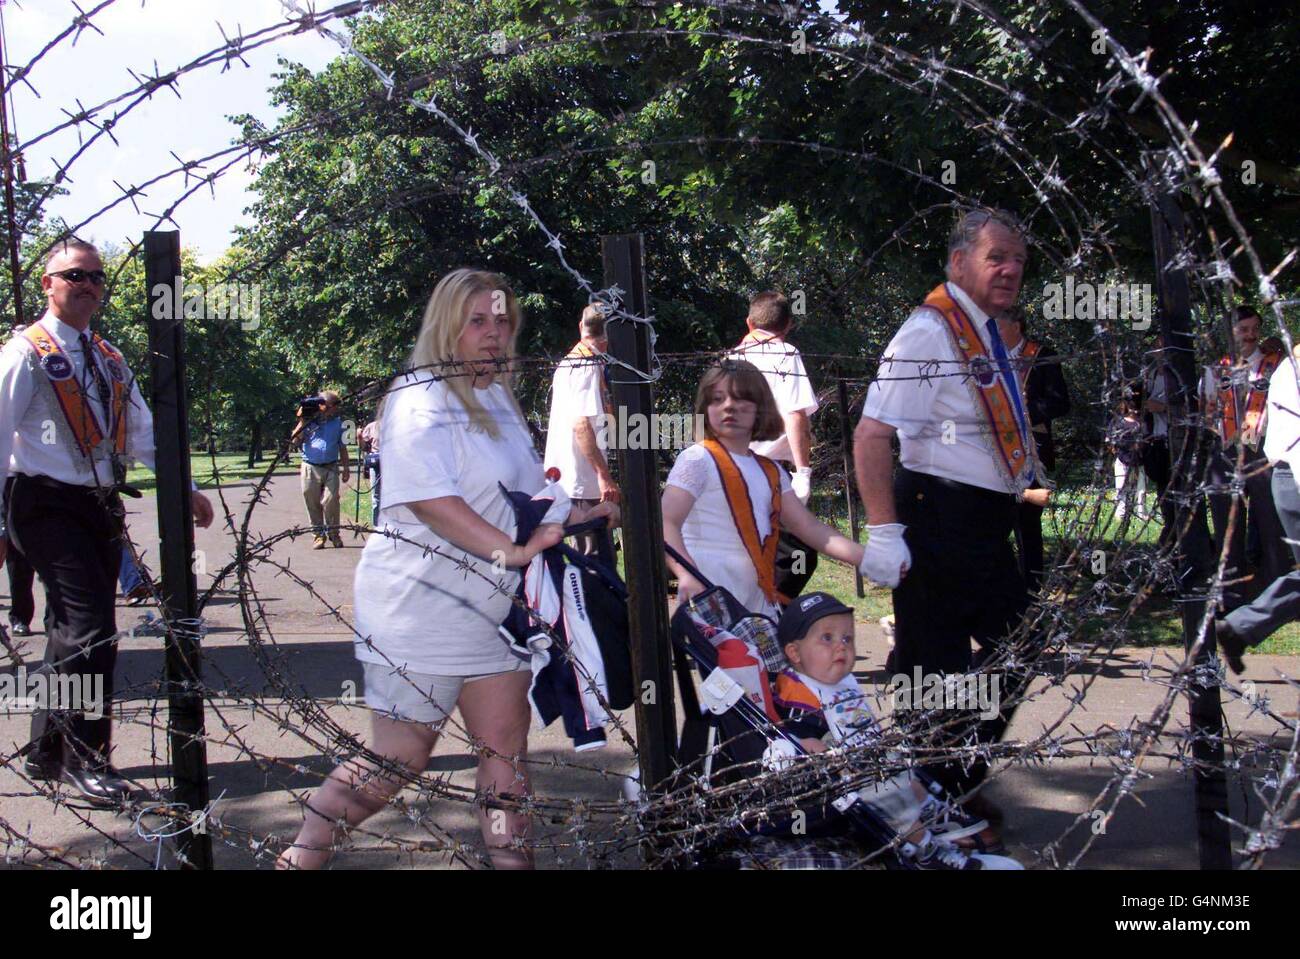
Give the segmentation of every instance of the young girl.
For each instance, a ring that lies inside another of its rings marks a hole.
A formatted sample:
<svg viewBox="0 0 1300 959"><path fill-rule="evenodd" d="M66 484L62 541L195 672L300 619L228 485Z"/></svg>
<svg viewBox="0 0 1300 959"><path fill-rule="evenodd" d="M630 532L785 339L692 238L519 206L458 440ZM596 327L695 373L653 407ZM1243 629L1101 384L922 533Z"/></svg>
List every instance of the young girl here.
<svg viewBox="0 0 1300 959"><path fill-rule="evenodd" d="M750 451L750 442L774 439L784 430L775 400L762 374L749 362L729 360L705 373L695 400L697 442L680 453L668 477L662 500L665 541L685 556L706 578L730 591L745 608L777 618L788 600L776 590L776 547L781 530L787 530L819 553L855 567L863 560L864 548L813 516L792 490L788 474L775 462ZM668 564L679 579L678 599L682 602L704 589L704 585L671 558Z"/></svg>

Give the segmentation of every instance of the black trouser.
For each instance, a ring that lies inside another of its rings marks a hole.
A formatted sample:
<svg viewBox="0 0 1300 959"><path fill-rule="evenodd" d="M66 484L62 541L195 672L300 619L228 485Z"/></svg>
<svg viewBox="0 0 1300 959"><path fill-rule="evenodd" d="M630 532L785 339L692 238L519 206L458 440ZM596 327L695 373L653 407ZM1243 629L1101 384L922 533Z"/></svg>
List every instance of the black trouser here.
<svg viewBox="0 0 1300 959"><path fill-rule="evenodd" d="M115 614L116 583L121 556L121 501L115 493L103 497L92 488L74 486L19 474L12 485L7 505L9 537L40 577L46 591L45 629L48 641L41 673L88 678L102 694L100 718L90 719L82 711L38 709L32 719L30 755L39 761L71 767L97 762L96 751L106 760L111 742L110 707L117 650Z"/></svg>
<svg viewBox="0 0 1300 959"><path fill-rule="evenodd" d="M1156 487L1163 523L1159 539L1159 546L1167 546L1175 532L1176 520L1176 506L1165 494L1170 482L1172 466L1167 436L1150 436L1144 441L1142 467Z"/></svg>
<svg viewBox="0 0 1300 959"><path fill-rule="evenodd" d="M1260 571L1262 581L1268 583L1287 572L1293 562L1283 538L1284 533L1273 502L1271 472L1261 452L1247 449L1243 466L1245 497L1240 503L1229 543L1224 579L1228 581L1243 579L1247 574L1246 552L1247 508L1258 526L1263 554ZM1208 495L1214 526L1216 567L1222 551L1234 497L1226 489ZM1236 470L1237 448L1217 444L1209 459L1208 482L1215 486L1228 487ZM1224 587L1223 599L1226 612L1245 603L1244 583L1234 583Z"/></svg>
<svg viewBox="0 0 1300 959"><path fill-rule="evenodd" d="M895 670L913 680L918 667L922 676L961 675L995 654L1021 620L1029 600L1009 539L1017 516L1015 497L900 468L894 483L899 521L908 526L905 536L913 564L893 593L895 620ZM955 745L973 728L979 742L995 742L1003 736L1014 711L1000 705L1021 692L1028 675L999 673L998 715L984 720L970 709L896 713L902 723L920 732L931 723L958 722L944 734L943 745ZM950 791L960 795L984 780L988 764L979 759L965 772L957 761L928 767L928 771ZM978 658L972 656L971 639L980 645Z"/></svg>
<svg viewBox="0 0 1300 959"><path fill-rule="evenodd" d="M30 626L35 610L33 587L35 571L10 541L7 548L5 562L10 587L11 605L8 617L10 622L26 626Z"/></svg>
<svg viewBox="0 0 1300 959"><path fill-rule="evenodd" d="M1042 529L1042 521L1043 509L1028 502L1019 502L1016 509L1016 538L1018 546L1018 558L1019 570L1029 592L1036 592L1040 584L1044 570L1044 551Z"/></svg>
<svg viewBox="0 0 1300 959"><path fill-rule="evenodd" d="M795 599L807 585L816 570L819 556L818 552L790 533L783 531L779 536L775 563L776 571L776 590L790 600Z"/></svg>

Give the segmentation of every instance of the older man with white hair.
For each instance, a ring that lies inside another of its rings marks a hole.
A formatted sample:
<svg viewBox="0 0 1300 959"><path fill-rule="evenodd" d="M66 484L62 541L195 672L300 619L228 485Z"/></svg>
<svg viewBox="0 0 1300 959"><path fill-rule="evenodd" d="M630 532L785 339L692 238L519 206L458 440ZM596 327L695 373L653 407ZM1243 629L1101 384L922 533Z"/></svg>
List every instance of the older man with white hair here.
<svg viewBox="0 0 1300 959"><path fill-rule="evenodd" d="M1046 504L1047 489L1030 489L1041 474L1021 381L998 328L998 316L1016 306L1027 258L1026 244L1015 220L1003 211L981 209L966 213L954 227L948 244L947 277L908 318L888 346L855 435L855 461L860 492L867 511L869 538L861 569L871 580L894 588L896 671L914 681L916 674L960 675L972 668L972 639L980 646L982 660L1002 646L1021 618L1029 599L1010 541L1020 500ZM931 770L950 791L961 795L983 780L988 766L978 761L966 769L954 761ZM1005 708L996 718L970 722L983 743L1001 738L1011 714ZM996 819L999 813L989 802L977 802L973 810ZM891 442L897 434L901 463L895 476Z"/></svg>

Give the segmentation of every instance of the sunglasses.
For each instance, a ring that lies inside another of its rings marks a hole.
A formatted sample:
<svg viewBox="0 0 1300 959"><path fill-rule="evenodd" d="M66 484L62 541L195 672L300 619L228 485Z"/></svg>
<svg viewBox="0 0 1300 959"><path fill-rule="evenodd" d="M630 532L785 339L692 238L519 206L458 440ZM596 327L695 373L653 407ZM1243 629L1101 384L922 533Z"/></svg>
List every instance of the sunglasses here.
<svg viewBox="0 0 1300 959"><path fill-rule="evenodd" d="M106 278L106 273L102 270L89 271L78 268L48 273L47 276L61 277L70 283L77 284L81 283L88 279L96 286L102 285Z"/></svg>

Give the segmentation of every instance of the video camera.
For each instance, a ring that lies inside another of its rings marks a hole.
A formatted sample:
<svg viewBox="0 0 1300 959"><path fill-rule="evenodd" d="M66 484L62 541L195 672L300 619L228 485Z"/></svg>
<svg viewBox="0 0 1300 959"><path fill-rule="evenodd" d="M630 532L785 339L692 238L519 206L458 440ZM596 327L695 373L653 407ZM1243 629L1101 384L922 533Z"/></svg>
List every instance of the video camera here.
<svg viewBox="0 0 1300 959"><path fill-rule="evenodd" d="M302 418L306 418L321 413L327 404L327 402L324 397L317 395L303 398L299 401L297 415Z"/></svg>

